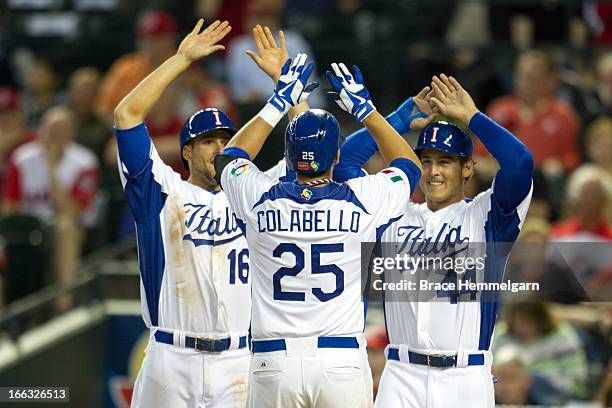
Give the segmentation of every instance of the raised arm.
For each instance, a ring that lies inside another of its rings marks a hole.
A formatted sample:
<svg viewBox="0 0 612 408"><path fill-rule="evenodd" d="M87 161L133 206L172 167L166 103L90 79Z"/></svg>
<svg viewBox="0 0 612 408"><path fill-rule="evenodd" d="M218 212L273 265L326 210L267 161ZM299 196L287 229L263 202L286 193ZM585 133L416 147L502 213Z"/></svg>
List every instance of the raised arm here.
<svg viewBox="0 0 612 408"><path fill-rule="evenodd" d="M341 147L340 160L338 164L334 169L334 181L343 182L355 177L359 177L363 175L362 169L364 165L379 148L372 136L365 127L348 136ZM405 101L393 112L385 118L389 123L398 133L403 134L407 133L411 130L419 130L427 126L433 119L435 115L429 103L430 98L433 94L429 87L424 87L417 95L409 98Z"/></svg>
<svg viewBox="0 0 612 408"><path fill-rule="evenodd" d="M435 75L431 83L435 93L431 100L444 115L469 125L469 129L478 137L500 165L500 169L495 177L494 194L500 206L507 211L512 211L524 200L531 188L531 180L533 169L533 158L531 153L522 142L511 133L478 110L469 94L454 78L441 74L439 78Z"/></svg>
<svg viewBox="0 0 612 408"><path fill-rule="evenodd" d="M282 67L289 57L286 47L284 34L283 30L278 32L280 46L278 46L274 37L269 27L258 25L252 29L252 35L258 51L258 54L250 50L245 51L249 55L261 70L267 74L272 80L276 87L281 74ZM296 115L309 109L308 101L303 101L297 105L289 108L288 115L289 121Z"/></svg>
<svg viewBox="0 0 612 408"><path fill-rule="evenodd" d="M422 172L421 164L415 153L409 145L393 127L376 110L369 94L363 83L363 77L357 66L353 66L354 70L354 78L344 64L334 64L331 65L334 72L327 71L327 77L335 90L326 94L344 110L352 114L359 121L363 123L376 142L383 159L395 166L399 167L410 177L412 186L416 185L415 178L417 182Z"/></svg>
<svg viewBox="0 0 612 408"><path fill-rule="evenodd" d="M179 46L176 54L168 59L135 87L119 104L114 111L115 128L126 129L131 128L143 122L146 116L165 90L181 73L187 69L192 62L211 54L219 50L223 50L224 46L216 44L230 32L231 27L227 21L216 21L202 31L204 21L200 19L192 31L184 38Z"/></svg>
<svg viewBox="0 0 612 408"><path fill-rule="evenodd" d="M226 150L244 156L251 159L255 158L272 130L292 106L296 106L305 101L310 93L317 87L318 83L307 84L314 67L313 61L306 65L307 56L299 53L294 60L288 59L283 67L276 87L273 94L262 110L238 131L227 144ZM223 168L216 168L219 178Z"/></svg>

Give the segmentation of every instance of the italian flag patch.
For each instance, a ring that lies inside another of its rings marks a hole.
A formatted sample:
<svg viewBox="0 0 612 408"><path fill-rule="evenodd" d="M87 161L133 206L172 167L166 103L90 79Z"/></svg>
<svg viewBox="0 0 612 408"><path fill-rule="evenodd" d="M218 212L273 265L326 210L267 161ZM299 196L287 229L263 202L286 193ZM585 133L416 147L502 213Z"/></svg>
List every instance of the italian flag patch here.
<svg viewBox="0 0 612 408"><path fill-rule="evenodd" d="M395 171L390 169L386 169L381 172L385 174L390 178L392 182L398 182L402 180L402 177Z"/></svg>

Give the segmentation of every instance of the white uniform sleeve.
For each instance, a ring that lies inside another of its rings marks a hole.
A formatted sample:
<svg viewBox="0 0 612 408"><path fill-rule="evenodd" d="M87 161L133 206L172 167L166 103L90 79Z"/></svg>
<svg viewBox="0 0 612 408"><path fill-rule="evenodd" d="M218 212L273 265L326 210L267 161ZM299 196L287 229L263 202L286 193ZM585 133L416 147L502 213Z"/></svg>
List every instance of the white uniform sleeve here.
<svg viewBox="0 0 612 408"><path fill-rule="evenodd" d="M264 173L272 178L277 180L286 175L287 171L286 167L286 163L284 159L280 159L278 163L269 169L264 172Z"/></svg>
<svg viewBox="0 0 612 408"><path fill-rule="evenodd" d="M248 218L249 213L261 195L270 189L278 181L258 169L255 164L248 160L243 158L237 158L224 167L221 177L221 185L233 210L241 221L246 223Z"/></svg>

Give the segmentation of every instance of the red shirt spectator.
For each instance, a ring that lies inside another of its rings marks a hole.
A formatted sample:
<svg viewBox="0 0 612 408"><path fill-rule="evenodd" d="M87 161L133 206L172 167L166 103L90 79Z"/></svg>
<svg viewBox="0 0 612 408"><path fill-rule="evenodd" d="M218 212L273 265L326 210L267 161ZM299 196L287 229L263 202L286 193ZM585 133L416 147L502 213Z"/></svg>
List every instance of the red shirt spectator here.
<svg viewBox="0 0 612 408"><path fill-rule="evenodd" d="M522 140L532 153L537 167L541 167L545 160L553 158L560 160L565 171L572 171L580 162L578 142L579 126L579 119L574 109L563 101L551 98L538 109L531 112L526 112L521 108L522 102L517 96L506 96L497 99L492 102L487 111L488 115ZM486 151L481 143L477 143L477 154L486 155Z"/></svg>
<svg viewBox="0 0 612 408"><path fill-rule="evenodd" d="M588 229L587 230L580 219L575 218L553 224L551 231L551 236L556 239L570 238L579 242L591 242L594 240L607 240L612 241L612 229L608 223L604 220L599 221L596 225Z"/></svg>
<svg viewBox="0 0 612 408"><path fill-rule="evenodd" d="M578 142L580 124L577 113L568 105L555 97L558 86L558 71L556 61L548 53L533 50L521 54L516 63L513 79L514 83L514 95L497 98L490 105L487 111L488 115L522 140L533 154L535 165L543 170L545 174L552 175L573 170L580 162ZM486 155L484 147L477 142L476 147L476 155Z"/></svg>
<svg viewBox="0 0 612 408"><path fill-rule="evenodd" d="M54 203L50 200L47 157L42 145L39 141L32 141L17 148L10 158L8 175L5 184L5 200L17 208L18 212L35 216L52 223L55 214ZM83 222L85 226L93 220L94 210L93 201L98 189L99 174L97 161L94 154L85 148L75 143L71 143L65 150L56 167L56 176L59 183L81 206L83 210Z"/></svg>

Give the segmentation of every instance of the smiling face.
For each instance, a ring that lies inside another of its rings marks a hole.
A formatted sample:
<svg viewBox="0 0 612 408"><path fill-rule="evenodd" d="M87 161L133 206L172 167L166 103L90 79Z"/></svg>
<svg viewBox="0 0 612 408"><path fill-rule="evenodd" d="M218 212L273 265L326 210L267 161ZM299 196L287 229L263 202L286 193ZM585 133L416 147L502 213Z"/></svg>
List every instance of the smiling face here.
<svg viewBox="0 0 612 408"><path fill-rule="evenodd" d="M425 196L428 207L434 211L438 210L461 200L465 197L463 190L466 179L471 176L474 168L472 159L463 159L445 152L431 149L423 149L420 153L420 158L423 169L423 173L420 182L420 187Z"/></svg>
<svg viewBox="0 0 612 408"><path fill-rule="evenodd" d="M199 136L184 146L182 152L183 156L189 165L190 175L190 180L195 184L207 189L216 189L218 186L214 178L215 174L214 161L215 156L223 151L229 140L228 133L224 130L215 130Z"/></svg>

